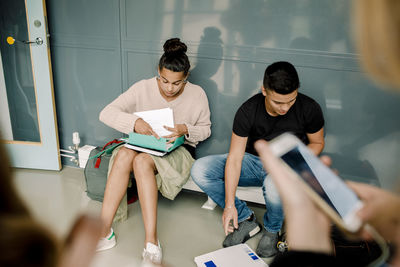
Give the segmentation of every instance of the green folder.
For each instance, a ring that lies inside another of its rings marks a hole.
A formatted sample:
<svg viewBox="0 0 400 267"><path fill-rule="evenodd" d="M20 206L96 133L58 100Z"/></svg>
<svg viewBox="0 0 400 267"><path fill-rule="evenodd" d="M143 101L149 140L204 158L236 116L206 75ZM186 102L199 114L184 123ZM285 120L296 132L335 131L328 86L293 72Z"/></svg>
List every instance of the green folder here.
<svg viewBox="0 0 400 267"><path fill-rule="evenodd" d="M184 136L181 136L178 138L172 143L167 143L169 139L165 138L162 138L158 139L153 136L149 135L145 135L132 132L131 132L127 141L127 143L132 145L141 147L155 150L165 152L170 152L172 151L184 143Z"/></svg>

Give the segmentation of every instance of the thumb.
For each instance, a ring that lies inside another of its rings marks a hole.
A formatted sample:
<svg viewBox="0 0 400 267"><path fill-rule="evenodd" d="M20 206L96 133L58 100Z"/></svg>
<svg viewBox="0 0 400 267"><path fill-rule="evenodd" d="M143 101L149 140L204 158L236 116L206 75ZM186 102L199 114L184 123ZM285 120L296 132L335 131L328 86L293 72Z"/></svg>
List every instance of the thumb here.
<svg viewBox="0 0 400 267"><path fill-rule="evenodd" d="M346 184L360 197L362 197L363 192L362 188L362 184L360 183L355 182L351 181L346 181Z"/></svg>
<svg viewBox="0 0 400 267"><path fill-rule="evenodd" d="M351 181L346 181L347 184L362 200L367 201L375 198L376 196L377 188L373 186L368 184Z"/></svg>
<svg viewBox="0 0 400 267"><path fill-rule="evenodd" d="M372 197L369 193L369 185L368 185L361 183L350 181L346 181L346 184L357 194L359 198L363 201L364 205L357 213L357 216L364 222L366 222L370 220L374 215L374 211L369 204L371 203L368 200Z"/></svg>

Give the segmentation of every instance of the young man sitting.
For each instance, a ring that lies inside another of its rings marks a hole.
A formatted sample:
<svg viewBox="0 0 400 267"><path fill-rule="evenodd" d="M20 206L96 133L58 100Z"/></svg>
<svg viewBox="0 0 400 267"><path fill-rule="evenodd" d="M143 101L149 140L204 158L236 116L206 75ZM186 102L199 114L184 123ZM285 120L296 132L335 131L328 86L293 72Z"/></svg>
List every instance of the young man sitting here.
<svg viewBox="0 0 400 267"><path fill-rule="evenodd" d="M198 159L194 164L191 170L191 175L195 183L215 202L224 209L222 217L224 229L226 236L222 246L226 247L236 245L244 242L255 235L261 230L253 212L247 207L246 203L235 197L237 186L262 186L266 207L264 218L264 232L256 251L261 257L271 257L277 253L276 245L278 240L278 233L282 226L284 216L279 196L271 180L267 175L254 148L254 142L261 138L268 141L285 132L290 132L294 134L301 140L317 155L323 150L324 144L323 130L324 120L322 112L318 103L309 97L298 92L300 84L297 72L293 65L287 62L276 62L266 68L261 93L253 96L244 103L238 110L235 115L229 153L221 155L212 155Z"/></svg>

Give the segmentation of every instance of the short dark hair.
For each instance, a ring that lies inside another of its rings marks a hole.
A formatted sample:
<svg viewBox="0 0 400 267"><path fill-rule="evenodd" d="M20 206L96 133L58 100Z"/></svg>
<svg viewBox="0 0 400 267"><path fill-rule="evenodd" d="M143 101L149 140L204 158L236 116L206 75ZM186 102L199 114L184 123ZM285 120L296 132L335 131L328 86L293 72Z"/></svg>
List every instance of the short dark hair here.
<svg viewBox="0 0 400 267"><path fill-rule="evenodd" d="M270 65L266 68L263 81L263 85L266 90L271 90L276 92L276 93L285 95L291 93L300 87L299 77L295 68L292 64L288 62L280 61L281 62L276 62Z"/></svg>
<svg viewBox="0 0 400 267"><path fill-rule="evenodd" d="M182 42L181 42L179 38L173 38L166 41L163 46L164 52L159 61L159 69L161 70L165 68L174 72L184 72L186 76L190 68L190 64L187 54L186 56L187 46Z"/></svg>

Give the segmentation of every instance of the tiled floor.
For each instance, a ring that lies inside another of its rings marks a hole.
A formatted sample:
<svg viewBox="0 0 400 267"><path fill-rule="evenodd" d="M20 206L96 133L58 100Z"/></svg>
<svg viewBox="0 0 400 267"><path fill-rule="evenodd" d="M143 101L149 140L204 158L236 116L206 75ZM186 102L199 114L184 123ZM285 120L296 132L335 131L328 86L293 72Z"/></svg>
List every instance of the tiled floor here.
<svg viewBox="0 0 400 267"><path fill-rule="evenodd" d="M164 255L163 259L166 266L195 266L194 257L220 248L224 237L221 220L222 210L218 207L213 211L201 209L201 205L208 199L204 194L186 191L180 193L174 201L159 197L158 212L158 233ZM34 214L40 221L51 229L61 238L67 234L74 221L80 213L86 212L99 214L101 207L101 203L90 199L86 196L83 170L66 166L61 172L20 169L15 169L16 187ZM140 266L144 237L144 231L139 203L135 202L128 207L128 220L113 226L117 236L117 246L112 249L97 253L91 266L96 267L110 266L115 267ZM259 222L262 222L264 210L260 205L248 205L254 210ZM255 250L261 235L259 234L246 243ZM264 260L269 263L269 258Z"/></svg>

